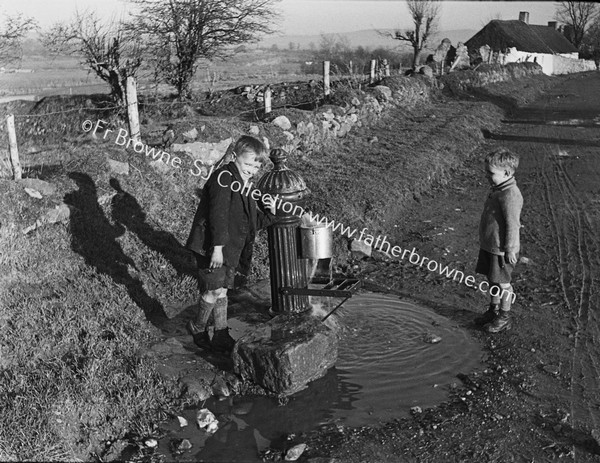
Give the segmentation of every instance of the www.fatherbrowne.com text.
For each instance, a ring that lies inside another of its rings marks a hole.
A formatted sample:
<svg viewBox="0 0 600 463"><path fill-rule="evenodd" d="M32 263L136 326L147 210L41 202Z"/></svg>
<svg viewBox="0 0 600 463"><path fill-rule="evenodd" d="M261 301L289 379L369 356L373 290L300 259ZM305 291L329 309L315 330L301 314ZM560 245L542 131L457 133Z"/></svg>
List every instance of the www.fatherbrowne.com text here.
<svg viewBox="0 0 600 463"><path fill-rule="evenodd" d="M274 200L276 209L280 209L285 213L302 217L306 214L310 222L330 228L349 238L354 238L379 251L404 261L408 258L408 262L419 267L426 267L430 272L434 272L449 279L463 283L470 288L476 288L482 292L495 297L510 298L513 303L516 299L516 293L495 285L490 287L489 283L485 280L477 283L476 278L461 271L451 268L425 256L420 256L415 247L409 250L396 245L392 246L385 236L378 235L377 237L367 233L367 227L359 231L343 224L306 210L302 207L284 200L278 195L264 194L259 190L253 187L253 182L245 181L243 184L236 180L228 182L225 176L231 176L230 171L223 171L218 174L217 180L220 186L230 188L233 192L237 192L250 197L256 201L262 200L264 202Z"/></svg>

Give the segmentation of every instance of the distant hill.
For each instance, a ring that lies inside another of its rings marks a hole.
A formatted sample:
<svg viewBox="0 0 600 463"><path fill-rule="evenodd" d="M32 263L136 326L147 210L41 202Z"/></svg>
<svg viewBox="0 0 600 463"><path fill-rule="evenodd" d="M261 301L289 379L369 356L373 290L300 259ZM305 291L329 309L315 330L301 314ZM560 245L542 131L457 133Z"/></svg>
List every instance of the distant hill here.
<svg viewBox="0 0 600 463"><path fill-rule="evenodd" d="M328 36L338 36L347 38L352 47L361 46L372 49L380 47L387 48L394 48L403 49L408 48L408 43L395 40L389 37L383 36L375 30L361 30L351 32L335 34L322 34ZM275 45L280 49L290 48L290 44L294 44L294 48L309 49L312 43L317 49L321 40L321 34L317 35L273 35L261 41L257 46L267 48ZM452 44L456 46L459 41L465 42L475 34L478 30L465 29L457 30L443 31L437 34L431 42L431 48L436 48L443 38L447 38L451 40ZM392 34L395 31L391 29L384 29L380 32Z"/></svg>

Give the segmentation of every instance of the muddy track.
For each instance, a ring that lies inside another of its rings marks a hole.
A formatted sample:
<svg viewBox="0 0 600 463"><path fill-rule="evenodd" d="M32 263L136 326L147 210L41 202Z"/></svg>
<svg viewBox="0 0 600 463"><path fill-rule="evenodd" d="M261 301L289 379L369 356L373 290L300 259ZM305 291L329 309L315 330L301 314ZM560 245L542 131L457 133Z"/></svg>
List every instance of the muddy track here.
<svg viewBox="0 0 600 463"><path fill-rule="evenodd" d="M590 82L576 79L565 82L564 88L554 89L553 93L568 96L559 106L550 94L540 104L539 111L533 112L544 115L545 123L538 126L513 126L506 135L523 138L525 143L516 143L515 149L530 156L522 165L538 177L535 189L529 189L530 213L542 215L549 235L540 240L543 230L523 234L532 240L556 267L566 314L571 318L572 330L568 354L561 369L569 375L570 426L574 429L585 429L589 432L600 429L600 327L598 323L600 264L600 246L598 214L598 194L600 162L598 155L600 128L593 120L578 121L578 127L548 125L548 119L558 118L583 106L583 100L593 91L589 86L598 86L598 78ZM559 138L560 143L526 143L528 137L537 140ZM575 445L572 451L576 461L580 455ZM600 102L597 109L600 115Z"/></svg>

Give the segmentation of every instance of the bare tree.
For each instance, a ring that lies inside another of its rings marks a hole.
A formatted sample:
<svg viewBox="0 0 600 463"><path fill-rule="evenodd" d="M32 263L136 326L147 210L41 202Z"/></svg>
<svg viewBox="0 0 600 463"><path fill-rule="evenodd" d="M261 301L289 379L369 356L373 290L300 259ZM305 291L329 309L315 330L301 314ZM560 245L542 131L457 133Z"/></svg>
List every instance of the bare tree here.
<svg viewBox="0 0 600 463"><path fill-rule="evenodd" d="M226 58L234 45L257 41L260 35L274 32L271 25L278 15L273 7L276 0L130 0L139 7L130 24L130 30L145 41L151 55L157 57L157 65L166 82L175 87L180 97L188 97L191 92L191 82L194 77L199 59Z"/></svg>
<svg viewBox="0 0 600 463"><path fill-rule="evenodd" d="M58 54L71 53L80 55L84 64L102 80L109 84L113 98L120 103L125 102L125 88L127 77L135 77L142 63L142 49L138 41L125 33L122 24L113 20L107 23L100 20L94 12L81 13L77 12L74 19L69 23L57 23L42 34L42 43L51 53Z"/></svg>
<svg viewBox="0 0 600 463"><path fill-rule="evenodd" d="M439 0L407 0L407 6L413 21L414 28L403 31L397 30L391 35L393 39L409 42L413 50L413 68L417 66L421 52L427 45L429 40L436 30L438 17L440 12L440 4Z"/></svg>
<svg viewBox="0 0 600 463"><path fill-rule="evenodd" d="M37 22L32 18L19 14L15 15L6 17L2 26L0 26L0 64L10 64L21 60L22 56L22 41L29 32L37 28Z"/></svg>
<svg viewBox="0 0 600 463"><path fill-rule="evenodd" d="M568 0L559 1L556 7L555 19L565 24L570 27L569 33L565 34L575 47L579 48L582 43L587 29L598 16L600 13L600 5L596 3L592 2Z"/></svg>

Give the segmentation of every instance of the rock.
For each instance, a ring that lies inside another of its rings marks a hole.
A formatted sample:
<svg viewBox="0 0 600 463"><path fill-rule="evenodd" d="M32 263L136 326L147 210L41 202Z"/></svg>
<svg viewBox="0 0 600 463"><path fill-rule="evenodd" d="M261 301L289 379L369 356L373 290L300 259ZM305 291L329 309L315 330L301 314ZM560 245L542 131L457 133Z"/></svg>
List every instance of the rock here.
<svg viewBox="0 0 600 463"><path fill-rule="evenodd" d="M231 394L230 390L224 378L220 376L216 376L211 386L212 391L214 396L221 397L229 397Z"/></svg>
<svg viewBox="0 0 600 463"><path fill-rule="evenodd" d="M180 438L176 439L172 439L170 442L169 446L172 453L176 454L180 454L192 448L192 444L191 443L188 439L183 439Z"/></svg>
<svg viewBox="0 0 600 463"><path fill-rule="evenodd" d="M423 341L426 343L434 344L438 343L442 341L442 339L440 336L430 333L429 333L424 336Z"/></svg>
<svg viewBox="0 0 600 463"><path fill-rule="evenodd" d="M287 117L282 115L275 118L271 123L279 127L283 130L290 130L292 126L291 123Z"/></svg>
<svg viewBox="0 0 600 463"><path fill-rule="evenodd" d="M129 175L129 164L127 163L114 160L113 160L109 158L107 160L109 168L114 174L121 175Z"/></svg>
<svg viewBox="0 0 600 463"><path fill-rule="evenodd" d="M340 129L338 131L337 135L338 137L342 137L346 135L351 129L351 125L349 123L345 122L344 122L340 125Z"/></svg>
<svg viewBox="0 0 600 463"><path fill-rule="evenodd" d="M350 249L352 254L355 258L359 258L370 257L372 254L372 246L368 245L361 240L353 239L350 245Z"/></svg>
<svg viewBox="0 0 600 463"><path fill-rule="evenodd" d="M178 416L177 415L178 422L179 420L180 427L184 427L188 426L188 422L184 417Z"/></svg>
<svg viewBox="0 0 600 463"><path fill-rule="evenodd" d="M145 446L150 448L154 448L158 446L158 442L156 439L150 438L151 439L147 439L144 443Z"/></svg>
<svg viewBox="0 0 600 463"><path fill-rule="evenodd" d="M284 131L283 134L286 138L287 141L289 142L295 139L294 135L292 133L288 131Z"/></svg>
<svg viewBox="0 0 600 463"><path fill-rule="evenodd" d="M356 97L353 97L351 101L351 104L354 106L360 106L361 104L360 100Z"/></svg>
<svg viewBox="0 0 600 463"><path fill-rule="evenodd" d="M49 196L54 194L57 190L56 186L48 182L41 180L33 178L25 178L17 181L20 186L34 190L38 192L43 196Z"/></svg>
<svg viewBox="0 0 600 463"><path fill-rule="evenodd" d="M197 423L200 429L204 430L208 433L215 433L218 429L218 422L214 414L210 410L206 409L200 409L197 414Z"/></svg>
<svg viewBox="0 0 600 463"><path fill-rule="evenodd" d="M190 142L195 141L198 136L198 131L195 127L190 130L182 133L182 136L185 141L189 141Z"/></svg>
<svg viewBox="0 0 600 463"><path fill-rule="evenodd" d="M329 121L333 121L335 117L335 115L330 108L327 112L323 113L323 116L324 120Z"/></svg>
<svg viewBox="0 0 600 463"><path fill-rule="evenodd" d="M533 263L530 258L524 257L520 257L518 263L524 264L525 265L529 265Z"/></svg>
<svg viewBox="0 0 600 463"><path fill-rule="evenodd" d="M285 457L285 461L296 461L302 454L305 450L307 446L306 444L302 443L297 445L296 445L289 449L286 453Z"/></svg>
<svg viewBox="0 0 600 463"><path fill-rule="evenodd" d="M356 114L351 114L349 117L350 120L353 124L357 122L358 120L358 115Z"/></svg>
<svg viewBox="0 0 600 463"><path fill-rule="evenodd" d="M279 315L243 336L237 341L232 354L235 372L245 380L251 381L270 391L284 396L292 394L302 389L310 382L325 375L328 369L334 365L337 358L338 339L335 333L317 319L306 313L289 315L285 314Z"/></svg>
<svg viewBox="0 0 600 463"><path fill-rule="evenodd" d="M331 128L332 124L330 121L328 121L324 120L326 121L321 121L322 123L322 128L327 131L328 130Z"/></svg>
<svg viewBox="0 0 600 463"><path fill-rule="evenodd" d="M256 136L258 136L260 132L260 130L258 126L254 125L249 128L249 134Z"/></svg>
<svg viewBox="0 0 600 463"><path fill-rule="evenodd" d="M377 97L383 101L388 101L392 100L392 91L389 87L381 85L379 85L374 87L374 90Z"/></svg>
<svg viewBox="0 0 600 463"><path fill-rule="evenodd" d="M198 160L206 165L211 166L221 159L226 153L228 148L232 142L232 138L228 138L215 143L205 142L195 142L183 144L172 144L172 152L183 152L189 155L194 161Z"/></svg>
<svg viewBox="0 0 600 463"><path fill-rule="evenodd" d="M415 406L410 409L411 414L415 415L417 414L421 414L422 412L422 411L421 407L417 406Z"/></svg>
<svg viewBox="0 0 600 463"><path fill-rule="evenodd" d="M195 400L199 401L203 401L213 396L212 390L210 387L205 385L194 376L190 375L186 375L178 380L185 386L186 394Z"/></svg>
<svg viewBox="0 0 600 463"><path fill-rule="evenodd" d="M29 188L26 187L24 190L30 197L37 199L41 199L43 198L41 194L36 190Z"/></svg>

